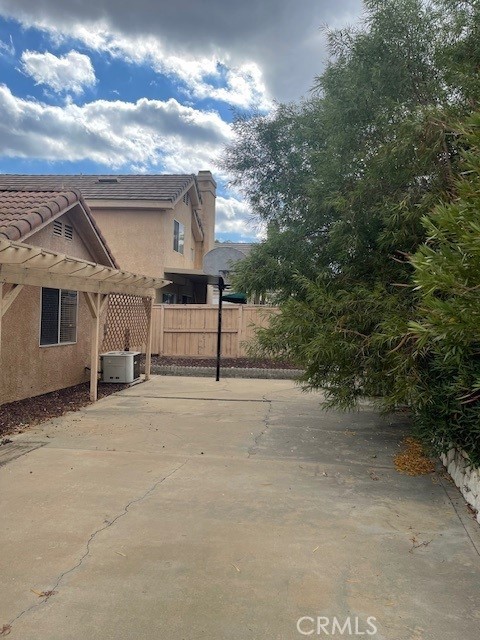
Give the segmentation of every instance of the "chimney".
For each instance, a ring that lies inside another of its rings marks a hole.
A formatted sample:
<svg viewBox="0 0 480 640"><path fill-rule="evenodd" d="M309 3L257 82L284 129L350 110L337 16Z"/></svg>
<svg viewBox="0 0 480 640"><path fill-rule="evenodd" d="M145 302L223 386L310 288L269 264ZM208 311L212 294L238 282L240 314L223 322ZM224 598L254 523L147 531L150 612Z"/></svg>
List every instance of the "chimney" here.
<svg viewBox="0 0 480 640"><path fill-rule="evenodd" d="M201 215L204 232L203 255L209 251L214 247L215 229L215 212L216 190L217 185L210 170L203 170L198 172L197 181L202 203Z"/></svg>

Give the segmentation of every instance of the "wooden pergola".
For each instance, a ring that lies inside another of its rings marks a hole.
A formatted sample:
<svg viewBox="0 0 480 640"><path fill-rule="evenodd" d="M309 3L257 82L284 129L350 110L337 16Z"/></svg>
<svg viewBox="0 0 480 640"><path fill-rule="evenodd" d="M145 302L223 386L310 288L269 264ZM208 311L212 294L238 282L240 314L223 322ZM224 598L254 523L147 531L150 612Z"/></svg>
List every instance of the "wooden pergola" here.
<svg viewBox="0 0 480 640"><path fill-rule="evenodd" d="M0 244L0 362L1 360L1 337L2 319L25 285L72 290L83 292L91 317L90 397L93 402L97 400L100 319L107 303L109 294L125 294L149 299L147 314L147 329L145 379L149 380L151 367L152 309L156 291L170 283L166 280L132 273L54 252L41 248L1 239ZM8 292L4 293L4 284L14 285Z"/></svg>

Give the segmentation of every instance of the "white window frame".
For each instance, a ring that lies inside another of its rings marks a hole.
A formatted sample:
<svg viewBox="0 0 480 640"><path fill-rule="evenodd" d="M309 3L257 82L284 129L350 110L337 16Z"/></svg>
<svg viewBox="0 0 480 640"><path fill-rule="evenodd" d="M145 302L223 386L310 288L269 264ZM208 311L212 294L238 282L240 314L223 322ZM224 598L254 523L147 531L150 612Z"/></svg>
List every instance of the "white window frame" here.
<svg viewBox="0 0 480 640"><path fill-rule="evenodd" d="M185 243L185 225L178 220L174 219L173 230L173 250L183 255L184 255ZM178 226L178 233L177 230L177 224Z"/></svg>
<svg viewBox="0 0 480 640"><path fill-rule="evenodd" d="M76 344L78 341L78 320L79 300L78 291L66 289L60 289L53 287L40 287L40 302L39 325L39 347L44 348ZM42 319L43 297L43 289L56 289L59 293L59 306L58 315L57 338L57 343L42 344L41 341ZM75 324L75 341L60 341L61 321L61 295L62 291L68 291L76 294Z"/></svg>

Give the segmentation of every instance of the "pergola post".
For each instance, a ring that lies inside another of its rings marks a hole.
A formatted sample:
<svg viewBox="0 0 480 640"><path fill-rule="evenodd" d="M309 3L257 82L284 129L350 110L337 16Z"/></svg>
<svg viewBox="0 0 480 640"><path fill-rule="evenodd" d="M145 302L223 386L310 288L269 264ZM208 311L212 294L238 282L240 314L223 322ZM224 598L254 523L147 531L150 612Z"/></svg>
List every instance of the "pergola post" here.
<svg viewBox="0 0 480 640"><path fill-rule="evenodd" d="M154 300L153 298L149 298L148 300L144 302L147 316L147 328L146 347L145 370L145 381L150 380L151 368L152 338L153 309Z"/></svg>
<svg viewBox="0 0 480 640"><path fill-rule="evenodd" d="M90 400L94 403L98 397L98 367L99 345L100 319L102 308L103 298L102 294L85 292L85 298L91 314L91 347L90 370Z"/></svg>
<svg viewBox="0 0 480 640"><path fill-rule="evenodd" d="M0 281L0 371L2 366L2 330L3 308L3 289L4 285ZM3 404L4 394L3 387L3 383L1 386L0 405Z"/></svg>
<svg viewBox="0 0 480 640"><path fill-rule="evenodd" d="M2 352L1 348L2 336L2 321L4 316L19 294L22 291L23 287L22 285L14 284L6 294L4 292L4 283L0 283L0 368L2 364ZM3 402L3 397L0 397L0 404L4 403Z"/></svg>

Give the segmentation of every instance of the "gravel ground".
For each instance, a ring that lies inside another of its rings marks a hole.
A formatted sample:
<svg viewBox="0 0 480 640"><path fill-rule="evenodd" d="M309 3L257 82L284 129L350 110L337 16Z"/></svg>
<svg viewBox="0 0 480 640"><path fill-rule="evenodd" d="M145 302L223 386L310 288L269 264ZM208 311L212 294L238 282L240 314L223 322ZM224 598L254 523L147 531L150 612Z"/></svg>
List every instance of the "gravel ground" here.
<svg viewBox="0 0 480 640"><path fill-rule="evenodd" d="M291 363L274 360L270 360L249 358L227 358L221 357L221 364L222 368L248 369L279 369L283 370L288 369L298 369L298 367ZM164 366L193 367L216 367L216 358L190 357L156 356L152 356L152 364L159 367Z"/></svg>

